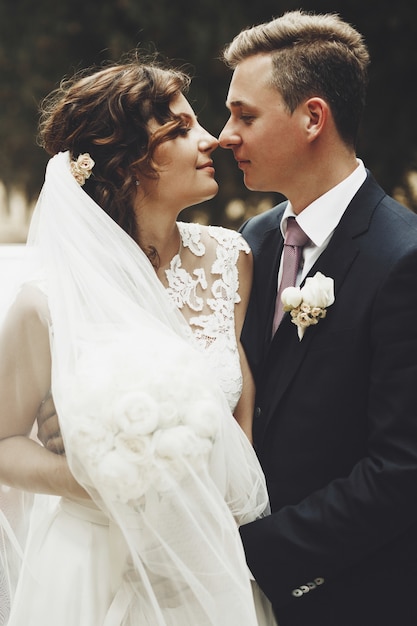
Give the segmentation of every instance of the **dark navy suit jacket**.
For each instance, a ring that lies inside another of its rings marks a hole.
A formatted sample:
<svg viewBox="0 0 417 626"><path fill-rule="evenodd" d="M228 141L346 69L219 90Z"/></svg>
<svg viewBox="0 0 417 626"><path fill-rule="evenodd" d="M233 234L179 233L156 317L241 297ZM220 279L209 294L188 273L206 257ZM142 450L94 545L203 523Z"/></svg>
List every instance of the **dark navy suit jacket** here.
<svg viewBox="0 0 417 626"><path fill-rule="evenodd" d="M417 626L417 470L417 216L385 194L369 173L366 180L350 203L329 244L309 273L310 277L319 271L335 280L335 300L324 319L307 329L301 342L287 313L272 341L270 337L278 268L283 243L279 225L286 202L248 221L240 230L254 253L254 285L241 339L255 376L257 395L254 423L254 445L266 475L273 515L240 528L249 566L273 604L280 626Z"/></svg>

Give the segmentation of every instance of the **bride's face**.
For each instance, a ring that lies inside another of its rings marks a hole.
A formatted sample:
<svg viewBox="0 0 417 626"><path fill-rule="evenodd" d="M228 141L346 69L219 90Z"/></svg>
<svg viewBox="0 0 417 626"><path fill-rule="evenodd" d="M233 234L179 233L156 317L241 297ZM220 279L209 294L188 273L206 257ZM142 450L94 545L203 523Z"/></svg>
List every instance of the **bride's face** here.
<svg viewBox="0 0 417 626"><path fill-rule="evenodd" d="M154 157L158 167L159 177L148 191L159 203L176 206L180 210L209 199L216 195L218 189L218 185L214 178L215 172L211 155L218 145L218 140L207 132L199 123L192 108L182 93L172 101L170 108L173 113L182 117L185 125L176 138L163 143L156 149Z"/></svg>

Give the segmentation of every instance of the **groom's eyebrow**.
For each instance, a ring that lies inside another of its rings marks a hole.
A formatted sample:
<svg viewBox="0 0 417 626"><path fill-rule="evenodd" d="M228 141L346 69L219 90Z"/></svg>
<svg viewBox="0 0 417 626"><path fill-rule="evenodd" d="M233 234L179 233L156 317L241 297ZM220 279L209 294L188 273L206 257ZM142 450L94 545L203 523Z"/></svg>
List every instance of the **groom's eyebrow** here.
<svg viewBox="0 0 417 626"><path fill-rule="evenodd" d="M243 101L239 100L237 100L229 102L226 99L225 104L225 106L230 109L231 108L245 107L245 103Z"/></svg>

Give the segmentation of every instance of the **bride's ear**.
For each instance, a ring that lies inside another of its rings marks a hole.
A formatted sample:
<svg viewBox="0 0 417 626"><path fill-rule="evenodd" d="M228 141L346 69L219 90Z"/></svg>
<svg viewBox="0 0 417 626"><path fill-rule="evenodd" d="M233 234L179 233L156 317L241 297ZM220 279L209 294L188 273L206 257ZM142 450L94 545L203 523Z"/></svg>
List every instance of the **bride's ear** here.
<svg viewBox="0 0 417 626"><path fill-rule="evenodd" d="M330 108L327 102L321 98L317 97L307 99L304 104L305 122L305 128L309 141L314 141L323 131L331 114Z"/></svg>

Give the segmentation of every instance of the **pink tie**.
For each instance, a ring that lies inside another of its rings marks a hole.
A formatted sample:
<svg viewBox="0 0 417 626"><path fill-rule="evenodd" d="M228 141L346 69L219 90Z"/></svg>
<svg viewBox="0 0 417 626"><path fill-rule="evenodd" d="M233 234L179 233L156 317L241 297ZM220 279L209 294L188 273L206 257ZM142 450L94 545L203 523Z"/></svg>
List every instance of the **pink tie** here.
<svg viewBox="0 0 417 626"><path fill-rule="evenodd" d="M294 217L287 218L287 229L285 237L283 258L282 275L276 299L275 310L272 329L272 336L274 335L281 321L284 314L283 306L281 300L282 291L289 286L295 286L299 266L303 248L309 240L307 236L298 224Z"/></svg>

